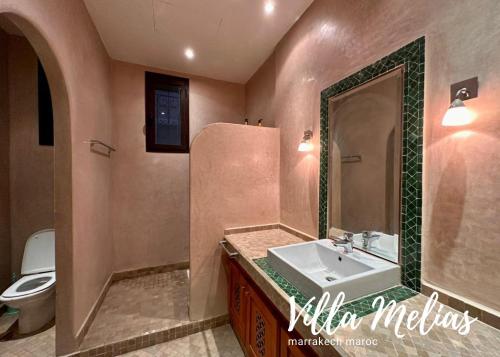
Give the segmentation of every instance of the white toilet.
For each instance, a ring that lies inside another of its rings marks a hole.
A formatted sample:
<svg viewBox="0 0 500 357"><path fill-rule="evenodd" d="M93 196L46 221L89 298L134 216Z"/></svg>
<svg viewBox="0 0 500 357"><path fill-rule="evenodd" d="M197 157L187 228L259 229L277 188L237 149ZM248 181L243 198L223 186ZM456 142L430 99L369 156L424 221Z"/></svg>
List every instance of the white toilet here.
<svg viewBox="0 0 500 357"><path fill-rule="evenodd" d="M39 231L30 236L26 243L23 256L21 273L22 277L12 285L4 291L0 297L0 301L10 307L19 309L19 318L18 323L19 333L23 334L30 333L39 329L52 320L55 314L55 284L56 280L55 265L55 231L52 229L48 229Z"/></svg>

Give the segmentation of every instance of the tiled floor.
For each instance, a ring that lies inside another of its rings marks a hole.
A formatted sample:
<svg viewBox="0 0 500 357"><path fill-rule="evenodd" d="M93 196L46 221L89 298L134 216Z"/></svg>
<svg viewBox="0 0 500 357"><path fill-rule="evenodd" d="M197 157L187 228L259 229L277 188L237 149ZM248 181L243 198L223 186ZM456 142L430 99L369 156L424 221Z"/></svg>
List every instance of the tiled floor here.
<svg viewBox="0 0 500 357"><path fill-rule="evenodd" d="M0 338L5 335L7 335L17 321L18 317L17 313L12 314L4 312L1 312L1 306L0 308L0 315L1 313L0 320Z"/></svg>
<svg viewBox="0 0 500 357"><path fill-rule="evenodd" d="M221 356L222 357L243 357L244 355L230 325L225 325L214 329L207 330L185 337L164 343L152 346L147 348L122 355L124 357L157 357L161 356L176 357L188 357L193 356L200 357L204 356L211 357Z"/></svg>
<svg viewBox="0 0 500 357"><path fill-rule="evenodd" d="M131 340L139 338L141 343L133 346L150 346L154 343L161 343L160 347L149 347L140 353L154 349L153 355L166 355L166 350L181 351L187 355L232 356L234 345L239 349L235 351L242 353L231 329L228 325L221 329L215 327L227 323L227 315L204 321L190 321L188 314L188 295L189 281L188 270L178 270L169 272L153 274L119 281L111 285L103 302L80 348L82 355L89 356L99 348L110 355L135 348L128 348ZM55 355L55 326L43 332L23 339L0 342L0 356L17 357L33 356L46 357ZM187 333L192 335L164 343L160 342L178 337L186 336ZM176 352L168 352L169 356L180 355ZM197 331L213 328L214 329L196 333ZM126 348L121 344L127 344Z"/></svg>
<svg viewBox="0 0 500 357"><path fill-rule="evenodd" d="M194 356L199 357L206 356L215 357L219 356L224 357L244 357L243 353L229 324L216 328L207 330L185 337L122 355L124 357L139 357L164 356L175 357ZM51 357L55 356L55 327L54 327L34 336L16 340L0 342L0 356L5 357Z"/></svg>
<svg viewBox="0 0 500 357"><path fill-rule="evenodd" d="M188 293L189 283L188 270L177 270L175 271L150 275L118 281L111 286L82 344L81 349L85 349L123 340L146 332L162 330L190 323L188 313Z"/></svg>
<svg viewBox="0 0 500 357"><path fill-rule="evenodd" d="M20 339L5 341L0 341L0 356L5 357L51 357L55 356L55 327L53 326L47 330L32 336Z"/></svg>

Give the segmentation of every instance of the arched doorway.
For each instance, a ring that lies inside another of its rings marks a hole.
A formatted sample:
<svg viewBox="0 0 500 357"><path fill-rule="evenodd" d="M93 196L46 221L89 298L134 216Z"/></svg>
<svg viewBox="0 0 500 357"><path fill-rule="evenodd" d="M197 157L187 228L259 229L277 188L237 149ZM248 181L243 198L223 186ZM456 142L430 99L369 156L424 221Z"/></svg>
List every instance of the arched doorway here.
<svg viewBox="0 0 500 357"><path fill-rule="evenodd" d="M69 101L62 70L48 40L44 37L43 32L21 14L5 11L0 7L0 16L5 17L19 29L34 49L46 72L52 96L52 102L54 121L54 227L56 231L56 269L57 273L56 294L56 348L58 356L76 349L77 344L72 326L73 312L73 296L72 285L73 275L72 222L72 189L71 126Z"/></svg>

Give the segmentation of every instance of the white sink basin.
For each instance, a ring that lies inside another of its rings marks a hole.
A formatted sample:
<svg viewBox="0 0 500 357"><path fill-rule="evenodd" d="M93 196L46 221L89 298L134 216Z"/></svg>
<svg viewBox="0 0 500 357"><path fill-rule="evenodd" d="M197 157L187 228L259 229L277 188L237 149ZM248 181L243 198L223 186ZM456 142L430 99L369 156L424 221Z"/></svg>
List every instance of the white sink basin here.
<svg viewBox="0 0 500 357"><path fill-rule="evenodd" d="M330 239L321 240L268 249L267 254L268 260L272 268L293 284L308 298L315 297L319 300L324 292L329 292L333 298L342 291L346 294L345 302L384 290L400 284L400 269L398 265L356 250L352 253L345 254L337 250Z"/></svg>

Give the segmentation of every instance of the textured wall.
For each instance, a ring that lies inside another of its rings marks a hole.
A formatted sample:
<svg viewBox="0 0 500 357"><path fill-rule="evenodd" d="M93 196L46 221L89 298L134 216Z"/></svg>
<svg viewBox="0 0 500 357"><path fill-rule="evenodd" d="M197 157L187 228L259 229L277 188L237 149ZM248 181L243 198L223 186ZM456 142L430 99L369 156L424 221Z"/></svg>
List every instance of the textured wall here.
<svg viewBox="0 0 500 357"><path fill-rule="evenodd" d="M43 229L54 228L54 147L39 145L38 129L37 56L26 38L17 36L9 36L8 56L9 60L9 105L10 137L10 169L11 267L11 271L19 276L21 272L21 267L25 244L30 235L39 230Z"/></svg>
<svg viewBox="0 0 500 357"><path fill-rule="evenodd" d="M10 283L11 261L10 238L10 211L9 188L9 135L8 80L8 60L7 56L8 42L8 35L0 29L0 64L0 291L8 287Z"/></svg>
<svg viewBox="0 0 500 357"><path fill-rule="evenodd" d="M113 61L112 86L114 115L113 124L113 144L119 149L112 157L112 176L114 260L114 270L119 271L181 262L189 260L189 154L149 153L145 151L145 138L143 131L145 120L144 81L144 71L165 72L155 69L121 62ZM192 138L205 126L214 122L242 122L244 115L244 85L235 84L198 77L190 77L190 137Z"/></svg>
<svg viewBox="0 0 500 357"><path fill-rule="evenodd" d="M245 86L246 117L250 119L250 124L255 124L260 118L264 118L264 125L269 126L275 126L275 114L273 108L275 102L271 99L274 97L275 89L275 71L274 54L259 68L257 73L252 78Z"/></svg>
<svg viewBox="0 0 500 357"><path fill-rule="evenodd" d="M279 129L229 124L213 124L202 131L194 140L191 149L190 175L191 181L190 204L190 318L194 320L221 315L227 312L226 278L221 263L221 249L218 243L223 237L223 231L227 228L259 224L274 223L279 221Z"/></svg>
<svg viewBox="0 0 500 357"><path fill-rule="evenodd" d="M500 311L500 281L495 276L500 267L500 249L496 232L500 230L500 224L497 215L500 198L500 120L500 104L496 99L500 86L500 72L498 65L500 54L500 10L497 0L459 1L414 1L382 0L378 1L316 0L278 45L274 53L247 84L247 112L275 118L276 125L281 131L281 161L280 166L281 222L315 235L318 227L319 113L321 90L421 36L426 35L425 132L423 227L423 278L440 287ZM466 103L478 114L476 122L466 128L442 128L440 121L449 103L449 84L478 75L480 82L480 97ZM304 164L304 155L295 150L304 130L313 127L316 150L312 158Z"/></svg>
<svg viewBox="0 0 500 357"><path fill-rule="evenodd" d="M112 237L109 201L111 176L109 159L92 153L83 141L90 139L99 139L105 142L111 142L110 60L82 1L74 0L0 0L0 13L6 13L21 29L35 49L46 69L53 96L55 115L55 162L56 266L58 276L57 287L57 354L67 353L76 347L75 337L112 270Z"/></svg>

